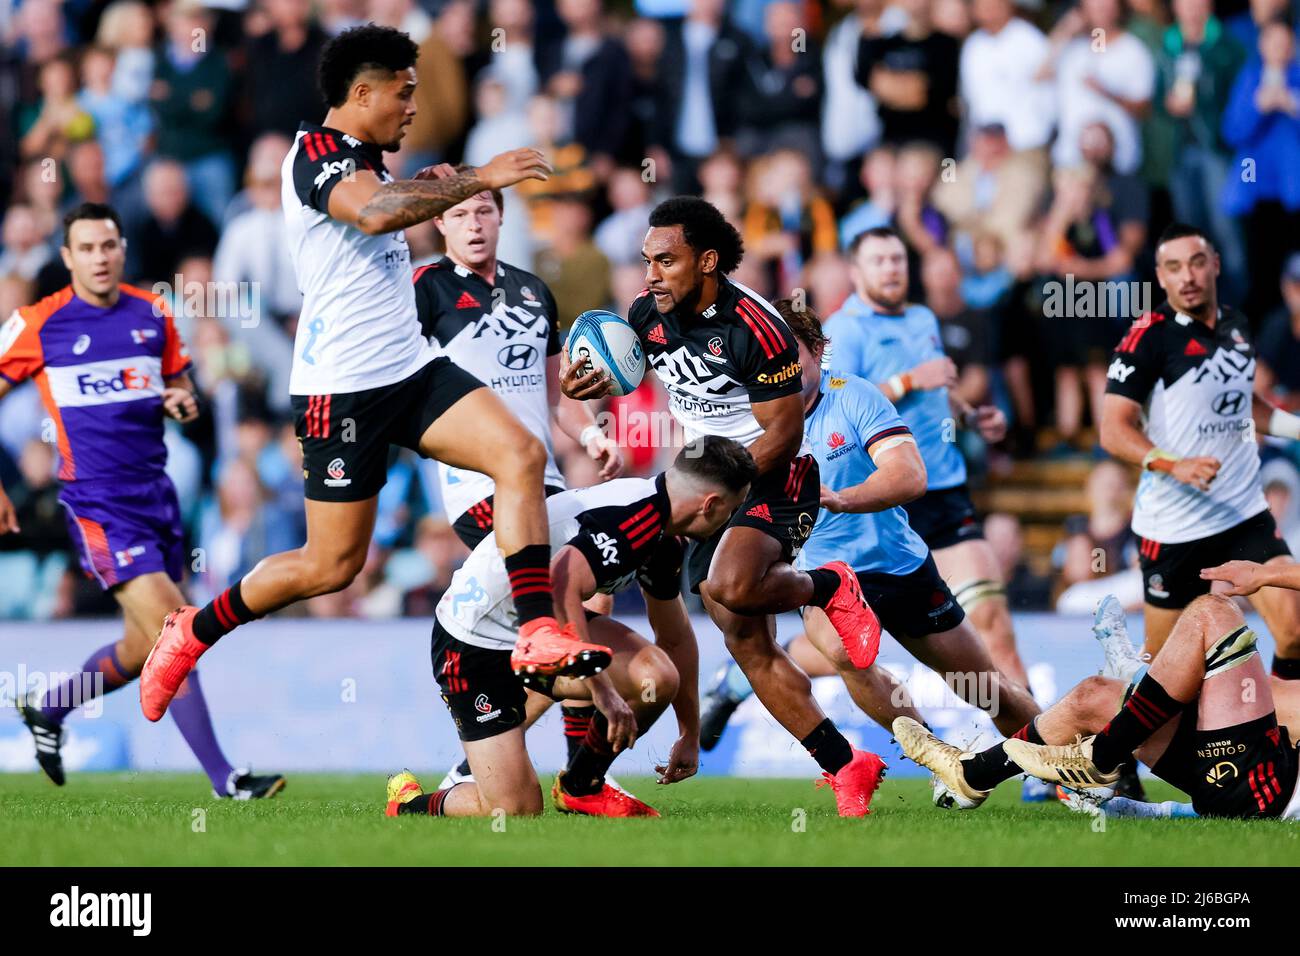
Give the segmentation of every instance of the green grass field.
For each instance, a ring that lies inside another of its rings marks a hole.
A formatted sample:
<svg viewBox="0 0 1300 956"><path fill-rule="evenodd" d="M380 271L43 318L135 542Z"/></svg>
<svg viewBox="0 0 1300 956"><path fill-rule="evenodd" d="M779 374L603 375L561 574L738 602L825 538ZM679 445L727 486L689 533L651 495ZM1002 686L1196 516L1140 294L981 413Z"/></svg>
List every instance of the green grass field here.
<svg viewBox="0 0 1300 956"><path fill-rule="evenodd" d="M862 821L835 817L832 796L806 780L702 778L664 789L643 778L623 782L662 811L662 819L625 821L578 818L549 811L539 819L505 819L503 832L494 831L491 820L391 819L383 817L384 781L379 776L295 774L282 794L272 801L238 804L211 800L204 777L185 774L74 774L61 790L35 776L0 775L0 858L8 865L710 865L1189 865L1293 865L1300 856L1300 826L1273 822L1112 820L1098 833L1090 819L1057 805L1021 805L1017 788L1007 784L983 809L969 813L940 812L929 805L927 784L919 779L887 780L875 799L873 815ZM1149 787L1155 800L1177 796L1172 789L1157 782Z"/></svg>

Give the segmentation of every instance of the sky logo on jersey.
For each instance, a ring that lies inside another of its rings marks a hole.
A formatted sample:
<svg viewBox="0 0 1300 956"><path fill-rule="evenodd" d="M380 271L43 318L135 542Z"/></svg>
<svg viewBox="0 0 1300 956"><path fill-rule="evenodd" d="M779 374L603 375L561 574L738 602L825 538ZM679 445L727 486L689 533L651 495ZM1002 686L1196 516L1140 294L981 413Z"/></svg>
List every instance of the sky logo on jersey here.
<svg viewBox="0 0 1300 956"><path fill-rule="evenodd" d="M327 161L322 164L321 169L314 180L314 185L318 188L334 176L341 174L346 177L354 175L356 171L356 162L350 158L336 161Z"/></svg>
<svg viewBox="0 0 1300 956"><path fill-rule="evenodd" d="M617 541L604 532L600 532L590 536L596 547L602 552L602 566L609 566L617 563L618 557L618 550Z"/></svg>
<svg viewBox="0 0 1300 956"><path fill-rule="evenodd" d="M90 374L84 373L76 377L78 388L82 395L92 394L103 395L113 392L148 389L150 382L150 375L129 367L121 370L119 374L110 378L95 378Z"/></svg>
<svg viewBox="0 0 1300 956"><path fill-rule="evenodd" d="M131 329L131 336L133 343L142 345L146 344L147 340L156 337L158 333L155 329L145 328L147 329Z"/></svg>
<svg viewBox="0 0 1300 956"><path fill-rule="evenodd" d="M1123 383L1135 370L1135 366L1125 365L1117 356L1108 369L1107 374L1107 378Z"/></svg>

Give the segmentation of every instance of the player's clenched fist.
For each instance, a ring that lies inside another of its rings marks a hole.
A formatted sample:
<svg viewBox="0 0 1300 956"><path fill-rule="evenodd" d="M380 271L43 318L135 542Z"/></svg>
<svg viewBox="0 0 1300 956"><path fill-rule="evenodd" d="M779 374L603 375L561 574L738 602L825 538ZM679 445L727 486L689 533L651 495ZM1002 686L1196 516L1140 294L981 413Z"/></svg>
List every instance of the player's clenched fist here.
<svg viewBox="0 0 1300 956"><path fill-rule="evenodd" d="M1173 465L1169 473L1177 480L1203 491L1208 491L1210 485L1216 477L1221 465L1218 459L1211 457L1188 457L1180 460Z"/></svg>
<svg viewBox="0 0 1300 956"><path fill-rule="evenodd" d="M178 387L171 387L164 389L162 396L163 407L166 414L171 418L183 424L194 421L198 416L198 405L193 393L187 389Z"/></svg>
<svg viewBox="0 0 1300 956"><path fill-rule="evenodd" d="M527 179L546 180L552 168L539 150L532 148L523 148L500 153L478 170L478 178L491 189L502 189Z"/></svg>

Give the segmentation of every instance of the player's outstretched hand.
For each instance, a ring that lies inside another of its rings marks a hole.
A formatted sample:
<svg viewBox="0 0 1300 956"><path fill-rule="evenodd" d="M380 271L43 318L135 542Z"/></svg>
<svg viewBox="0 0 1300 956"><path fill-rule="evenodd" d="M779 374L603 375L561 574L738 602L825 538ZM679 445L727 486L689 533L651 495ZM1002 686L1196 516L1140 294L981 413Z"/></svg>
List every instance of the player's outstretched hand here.
<svg viewBox="0 0 1300 956"><path fill-rule="evenodd" d="M1209 490L1210 485L1214 480L1221 465L1218 459L1211 457L1185 457L1174 464L1170 473L1176 480L1194 487L1204 492Z"/></svg>
<svg viewBox="0 0 1300 956"><path fill-rule="evenodd" d="M630 748L634 745L637 735L637 725L635 716L626 701L619 695L606 675L598 675L588 679L587 683L592 695L592 701L595 706L606 719L608 724L607 740L616 754Z"/></svg>
<svg viewBox="0 0 1300 956"><path fill-rule="evenodd" d="M530 147L512 150L499 154L478 170L479 179L490 188L503 189L527 179L546 180L552 168L539 150Z"/></svg>
<svg viewBox="0 0 1300 956"><path fill-rule="evenodd" d="M1205 580L1227 582L1231 586L1224 593L1229 596L1249 596L1265 585L1263 566L1255 562L1243 560L1234 560L1214 567L1203 569L1200 573L1200 577Z"/></svg>
<svg viewBox="0 0 1300 956"><path fill-rule="evenodd" d="M171 418L183 424L194 421L198 416L198 403L193 393L187 389L179 387L169 387L164 389L162 396L164 412Z"/></svg>
<svg viewBox="0 0 1300 956"><path fill-rule="evenodd" d="M600 466L599 479L604 482L620 476L624 470L625 464L624 459L617 443L606 435L602 434L589 439L585 449L588 455Z"/></svg>
<svg viewBox="0 0 1300 956"><path fill-rule="evenodd" d="M1007 420L1001 409L991 405L984 405L975 409L974 418L974 424L980 435L986 442L995 443L1005 438L1007 431Z"/></svg>
<svg viewBox="0 0 1300 956"><path fill-rule="evenodd" d="M11 533L18 533L20 530L14 505L1 487L0 490L0 535Z"/></svg>
<svg viewBox="0 0 1300 956"><path fill-rule="evenodd" d="M440 163L421 168L414 176L413 179L418 180L432 180L449 178L457 174L454 166L448 163Z"/></svg>
<svg viewBox="0 0 1300 956"><path fill-rule="evenodd" d="M588 372L583 371L587 363L572 363L566 346L562 348L560 367L560 384L562 393L573 400L590 400L602 398L609 393L612 387L612 381L608 373L593 368Z"/></svg>
<svg viewBox="0 0 1300 956"><path fill-rule="evenodd" d="M699 758L699 735L683 735L677 739L672 748L666 765L656 765L655 770L659 777L657 784L670 784L693 777L698 772Z"/></svg>

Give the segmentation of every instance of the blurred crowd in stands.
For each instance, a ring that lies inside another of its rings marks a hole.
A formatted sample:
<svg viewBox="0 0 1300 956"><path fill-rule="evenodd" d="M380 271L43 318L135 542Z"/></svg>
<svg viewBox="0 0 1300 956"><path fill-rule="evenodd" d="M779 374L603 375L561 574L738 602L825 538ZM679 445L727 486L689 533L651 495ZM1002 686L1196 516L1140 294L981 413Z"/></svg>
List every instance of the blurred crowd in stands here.
<svg viewBox="0 0 1300 956"><path fill-rule="evenodd" d="M1258 335L1260 385L1281 405L1300 407L1300 71L1293 0L1026 0L638 0L0 0L0 318L68 283L58 252L61 212L84 200L111 202L122 214L129 243L128 281L149 288L163 282L196 362L205 413L192 427L169 426L170 463L195 551L190 596L201 604L269 553L298 545L304 537L298 452L288 412L288 373L300 299L282 235L279 170L300 120L324 117L314 66L328 37L367 20L402 28L419 44L418 116L388 168L399 178L433 162L480 164L507 147L544 148L556 174L507 192L500 258L538 273L553 289L564 324L589 307L625 308L642 286L640 244L653 203L678 191L704 194L742 230L748 252L736 277L770 297L801 291L824 318L855 293L855 275L843 250L863 229L891 223L905 235L913 256L912 295L936 311L966 399L1002 405L1014 426L1002 448L968 447L978 487L1025 468L1081 467L1078 515L1059 521L1048 564L1029 562L1019 516L992 514L987 529L1005 563L1017 606L1077 605L1099 577L1126 573L1136 560L1128 519L1136 476L1098 453L1094 423L1110 350L1133 317L1163 301L1153 273L1152 239L1173 218L1207 229L1222 257L1221 299L1246 310ZM49 425L30 384L0 401L0 479L18 506L23 534L0 539L0 618L112 613L113 603L69 570ZM395 455L368 568L350 590L309 602L305 614L428 614L463 552L441 514L428 464ZM1294 548L1300 543L1300 483L1295 449L1266 448L1268 498ZM417 266L439 256L437 232L428 223L405 231ZM555 442L571 482L590 483L589 462L560 434ZM623 403L622 413L662 412L662 397L652 386ZM652 449L634 449L628 458L643 474L663 459Z"/></svg>

